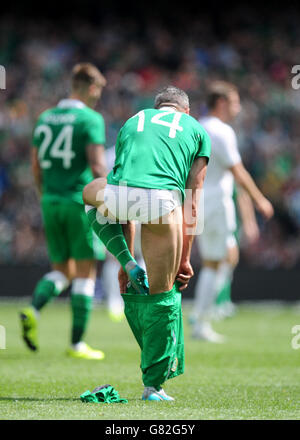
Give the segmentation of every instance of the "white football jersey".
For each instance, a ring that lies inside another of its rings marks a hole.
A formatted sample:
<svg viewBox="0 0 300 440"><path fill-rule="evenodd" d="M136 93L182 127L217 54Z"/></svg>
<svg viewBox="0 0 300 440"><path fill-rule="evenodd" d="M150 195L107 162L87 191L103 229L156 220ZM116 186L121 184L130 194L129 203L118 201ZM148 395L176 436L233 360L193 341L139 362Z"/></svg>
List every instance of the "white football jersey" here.
<svg viewBox="0 0 300 440"><path fill-rule="evenodd" d="M199 121L208 133L211 139L211 153L204 185L204 193L205 203L214 203L232 197L233 192L234 178L229 168L241 162L241 157L238 150L236 136L234 131L231 126L223 122L218 118L213 116L209 116L200 119Z"/></svg>
<svg viewBox="0 0 300 440"><path fill-rule="evenodd" d="M107 173L109 173L112 169L114 167L115 161L115 145L114 145L105 150L105 157L106 161Z"/></svg>

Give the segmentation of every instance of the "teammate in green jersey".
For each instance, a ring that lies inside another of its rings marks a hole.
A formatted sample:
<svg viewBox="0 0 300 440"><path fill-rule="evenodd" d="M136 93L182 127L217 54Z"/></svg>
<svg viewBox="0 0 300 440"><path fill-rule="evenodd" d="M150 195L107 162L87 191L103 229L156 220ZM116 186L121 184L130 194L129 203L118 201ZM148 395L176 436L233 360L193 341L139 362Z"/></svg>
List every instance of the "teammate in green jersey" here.
<svg viewBox="0 0 300 440"><path fill-rule="evenodd" d="M117 139L115 165L107 179L97 179L85 187L83 194L88 217L94 229L108 249L118 260L122 267L119 273L120 288L125 305L126 318L141 349L141 366L144 389L142 400L174 400L160 388L165 381L184 372L184 345L181 306L181 292L188 284L193 272L190 262L190 252L196 228L198 190L202 187L210 151L210 139L201 125L189 115L189 99L185 92L170 85L161 91L155 98L155 109L148 109L141 111L127 121L120 131ZM146 266L149 282L144 272L137 264L133 256L134 225L132 221L141 221L141 231L142 251ZM131 285L127 286L128 279Z"/></svg>
<svg viewBox="0 0 300 440"><path fill-rule="evenodd" d="M37 331L37 320L39 313L50 300L57 296L71 284L72 326L71 344L67 351L68 355L76 358L95 359L104 359L104 353L99 350L94 350L82 341L89 320L94 293L96 272L95 253L93 242L93 232L86 218L82 196L83 187L95 177L105 176L106 172L104 156L105 128L103 117L93 110L107 81L96 67L88 63L81 63L74 67L72 73L72 90L69 98L61 100L57 106L46 111L41 114L34 129L32 153L32 168L35 180L40 196L42 214L49 256L52 266L52 271L48 273L37 283L30 306L21 311L20 315L24 340L29 348L34 351L38 350Z"/></svg>

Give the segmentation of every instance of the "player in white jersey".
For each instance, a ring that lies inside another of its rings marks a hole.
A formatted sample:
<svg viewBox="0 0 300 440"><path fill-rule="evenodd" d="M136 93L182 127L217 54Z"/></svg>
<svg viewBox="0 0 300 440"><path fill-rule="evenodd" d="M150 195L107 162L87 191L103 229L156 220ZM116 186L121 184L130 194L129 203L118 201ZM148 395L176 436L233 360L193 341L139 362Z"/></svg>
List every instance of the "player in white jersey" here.
<svg viewBox="0 0 300 440"><path fill-rule="evenodd" d="M238 149L236 136L234 131L228 123L233 121L241 109L238 91L233 85L222 81L217 81L212 84L208 93L207 101L209 112L208 116L199 120L210 136L212 148L210 161L204 186L204 231L198 238L202 260L202 268L195 288L194 321L192 336L199 339L203 339L213 342L220 342L224 340L223 336L214 332L210 324L211 310L217 293L227 279L231 278L234 269L238 262L239 254L237 243L234 234L236 227L236 216L234 203L232 198L234 181L244 189L252 199L257 210L268 220L273 214L273 207L257 187L252 178L243 165Z"/></svg>

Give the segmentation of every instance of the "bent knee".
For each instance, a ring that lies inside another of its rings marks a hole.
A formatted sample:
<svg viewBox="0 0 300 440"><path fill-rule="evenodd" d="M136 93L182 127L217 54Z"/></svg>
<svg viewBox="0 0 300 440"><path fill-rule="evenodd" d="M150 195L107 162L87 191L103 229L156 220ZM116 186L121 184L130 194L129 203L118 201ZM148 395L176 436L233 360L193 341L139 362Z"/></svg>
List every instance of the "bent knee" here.
<svg viewBox="0 0 300 440"><path fill-rule="evenodd" d="M83 190L82 195L83 202L86 204L91 204L89 194L90 196L90 187L88 186L92 185L90 183L86 185Z"/></svg>
<svg viewBox="0 0 300 440"><path fill-rule="evenodd" d="M202 266L204 267L211 268L209 269L217 270L221 264L222 260L211 260L205 259L204 261L203 259Z"/></svg>
<svg viewBox="0 0 300 440"><path fill-rule="evenodd" d="M82 193L82 197L85 204L89 204L95 206L100 204L102 200L103 196L101 193L105 188L107 182L106 178L101 177L94 180L85 186Z"/></svg>

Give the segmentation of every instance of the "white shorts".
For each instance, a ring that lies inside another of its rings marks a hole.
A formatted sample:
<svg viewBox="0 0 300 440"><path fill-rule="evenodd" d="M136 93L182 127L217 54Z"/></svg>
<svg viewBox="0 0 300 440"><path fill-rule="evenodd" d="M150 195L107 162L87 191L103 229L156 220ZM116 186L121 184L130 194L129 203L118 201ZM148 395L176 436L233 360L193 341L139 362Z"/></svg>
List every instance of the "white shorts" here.
<svg viewBox="0 0 300 440"><path fill-rule="evenodd" d="M152 222L169 213L182 204L182 199L180 191L174 190L165 190L114 185L107 184L104 193L104 203L113 217L120 221L137 221L141 223L147 223Z"/></svg>
<svg viewBox="0 0 300 440"><path fill-rule="evenodd" d="M201 255L203 259L215 261L222 261L227 255L228 249L237 246L237 243L234 234L236 227L236 216L234 204L232 199L228 199L215 203L213 205L205 206L204 215L204 228L202 234L196 238L199 244Z"/></svg>

